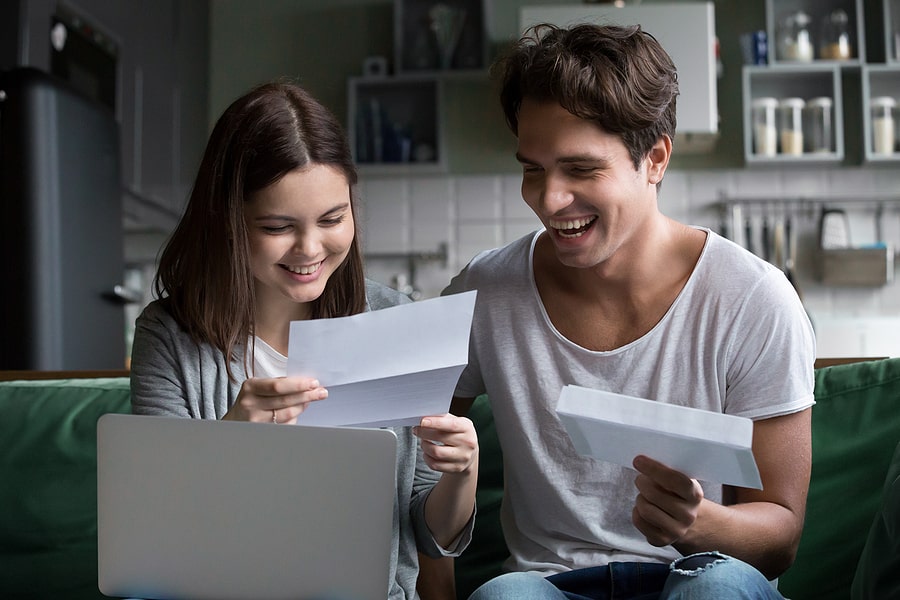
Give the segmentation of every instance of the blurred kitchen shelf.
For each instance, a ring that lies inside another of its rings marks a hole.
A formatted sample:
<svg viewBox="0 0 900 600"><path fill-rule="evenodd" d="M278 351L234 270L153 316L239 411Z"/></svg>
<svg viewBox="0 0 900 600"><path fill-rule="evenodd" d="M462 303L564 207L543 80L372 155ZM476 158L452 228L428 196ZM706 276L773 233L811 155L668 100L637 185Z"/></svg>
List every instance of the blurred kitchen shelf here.
<svg viewBox="0 0 900 600"><path fill-rule="evenodd" d="M744 156L747 165L828 164L840 163L845 156L844 143L842 78L839 67L833 64L821 65L787 65L779 67L755 66L743 66L743 91ZM806 100L821 97L829 98L833 101L830 113L833 151L828 153L806 152L800 155L777 154L773 156L760 155L754 152L752 104L754 100L766 97L776 98L797 97Z"/></svg>
<svg viewBox="0 0 900 600"><path fill-rule="evenodd" d="M863 0L766 0L766 30L769 42L769 66L788 65L836 64L843 66L858 66L866 62L866 42ZM838 60L823 57L823 49L819 43L823 20L839 9L847 15L847 33L849 37L849 58ZM783 22L799 12L803 12L810 18L807 30L810 37L804 42L797 36L790 47L796 51L801 42L811 45L812 62L804 62L789 59L790 49L781 43L783 36Z"/></svg>
<svg viewBox="0 0 900 600"><path fill-rule="evenodd" d="M743 67L743 111L745 164L750 165L788 165L833 164L845 162L858 162L869 165L900 163L900 130L894 134L894 151L890 153L875 153L873 143L873 122L870 107L870 99L882 96L894 98L900 106L900 0L766 0L766 29L769 51L767 65ZM761 97L798 97L808 100L813 97L832 98L833 153L764 156L753 153L752 102ZM825 58L817 43L823 19L839 10L846 13L850 52L848 58L841 60ZM813 51L812 61L788 60L789 53L783 43L781 24L800 11L809 16L808 30ZM894 114L895 125L900 118Z"/></svg>
<svg viewBox="0 0 900 600"><path fill-rule="evenodd" d="M392 175L445 172L447 167L442 131L442 80L431 76L406 76L398 77L377 76L373 77L352 77L348 79L348 133L354 157L362 173Z"/></svg>
<svg viewBox="0 0 900 600"><path fill-rule="evenodd" d="M882 97L892 98L900 107L900 64L892 65L872 65L864 66L862 70L863 148L864 161L869 164L888 163L895 163L900 161L900 136L897 128L898 122L898 115L896 109L887 124L892 130L891 135L894 139L892 144L893 151L889 153L876 153L874 139L874 125L870 103L873 98Z"/></svg>
<svg viewBox="0 0 900 600"><path fill-rule="evenodd" d="M394 65L396 74L410 73L429 74L459 71L476 71L486 69L488 64L487 0L394 0Z"/></svg>

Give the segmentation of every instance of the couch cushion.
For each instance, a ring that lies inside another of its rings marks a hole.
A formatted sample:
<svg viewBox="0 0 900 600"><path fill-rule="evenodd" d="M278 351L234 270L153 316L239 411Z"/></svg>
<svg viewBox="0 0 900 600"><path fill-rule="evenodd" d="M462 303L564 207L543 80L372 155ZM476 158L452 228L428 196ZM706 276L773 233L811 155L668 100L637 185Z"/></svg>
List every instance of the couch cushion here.
<svg viewBox="0 0 900 600"><path fill-rule="evenodd" d="M827 367L816 371L815 388L816 404L812 410L813 467L804 529L795 563L779 580L779 588L785 596L794 600L813 598L820 600L837 599L846 600L867 533L880 506L885 478L892 455L900 437L900 358Z"/></svg>
<svg viewBox="0 0 900 600"><path fill-rule="evenodd" d="M877 512L861 555L851 589L851 600L883 600L891 598L900 598L900 443L898 443L885 482L880 510Z"/></svg>
<svg viewBox="0 0 900 600"><path fill-rule="evenodd" d="M108 412L130 413L129 382L127 378L106 378L39 381L20 381L0 382L0 540L0 561L4 566L0 584L0 598L44 598L56 595L69 599L104 598L97 588L96 423L100 416Z"/></svg>

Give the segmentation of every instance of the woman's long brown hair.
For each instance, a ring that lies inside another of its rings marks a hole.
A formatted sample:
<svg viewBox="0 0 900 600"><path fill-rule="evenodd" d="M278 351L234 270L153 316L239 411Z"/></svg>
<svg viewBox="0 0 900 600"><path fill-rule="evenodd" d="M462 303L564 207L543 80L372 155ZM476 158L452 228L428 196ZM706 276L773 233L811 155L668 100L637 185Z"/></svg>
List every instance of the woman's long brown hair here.
<svg viewBox="0 0 900 600"><path fill-rule="evenodd" d="M184 214L162 252L154 284L156 295L166 301L175 319L197 343L208 343L225 354L229 378L236 379L231 367L238 347L244 346L252 334L255 309L254 281L250 265L250 248L243 213L244 204L256 192L280 180L287 172L313 165L328 165L342 172L348 181L352 216L357 223L357 174L344 131L335 117L303 88L288 82L272 82L257 87L231 104L217 121L208 143ZM344 316L364 311L366 303L363 263L357 235L354 235L348 256L327 283L322 295L311 304L311 319ZM244 353L245 366L251 358Z"/></svg>

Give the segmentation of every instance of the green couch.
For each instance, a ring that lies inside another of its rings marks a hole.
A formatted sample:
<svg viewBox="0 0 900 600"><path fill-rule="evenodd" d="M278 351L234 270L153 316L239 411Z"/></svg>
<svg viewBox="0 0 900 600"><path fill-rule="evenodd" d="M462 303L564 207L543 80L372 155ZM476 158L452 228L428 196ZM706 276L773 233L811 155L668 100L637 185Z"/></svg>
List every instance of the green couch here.
<svg viewBox="0 0 900 600"><path fill-rule="evenodd" d="M106 412L129 413L129 389L127 377L31 381L0 381L0 599L104 599L97 589L96 504L96 420ZM792 600L846 598L869 531L880 508L891 457L900 440L900 358L817 369L816 376L817 405L813 410L813 477L810 489L806 525L796 563L781 579L780 589ZM503 473L488 401L480 397L469 414L478 427L482 449L476 527L472 545L456 563L457 593L462 599L481 582L498 573L506 553L498 519Z"/></svg>
<svg viewBox="0 0 900 600"><path fill-rule="evenodd" d="M0 382L0 599L26 599L93 600L105 598L97 588L97 564L96 423L100 416L108 412L130 413L130 391L128 378L117 378L10 381Z"/></svg>

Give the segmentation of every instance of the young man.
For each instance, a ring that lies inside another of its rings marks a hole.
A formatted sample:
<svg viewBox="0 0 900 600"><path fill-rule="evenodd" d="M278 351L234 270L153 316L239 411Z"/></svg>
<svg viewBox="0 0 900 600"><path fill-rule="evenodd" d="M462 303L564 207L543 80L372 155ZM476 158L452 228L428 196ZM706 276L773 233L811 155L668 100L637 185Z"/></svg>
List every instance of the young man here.
<svg viewBox="0 0 900 600"><path fill-rule="evenodd" d="M523 167L522 196L544 224L544 229L501 248L478 255L453 281L444 293L479 289L469 363L458 384L455 410L465 412L475 396L487 392L503 451L506 493L501 516L510 555L507 574L485 584L471 598L632 598L769 598L782 598L769 582L791 565L801 533L810 471L810 410L813 400L814 333L797 295L781 271L709 230L680 224L659 212L657 195L673 150L677 77L673 62L654 38L636 27L581 25L566 29L537 26L500 63L501 100L509 126L518 139L517 158ZM561 390L567 383L754 419L753 449L764 489L732 488L695 480L645 456L634 457L633 470L578 455L554 410Z"/></svg>

